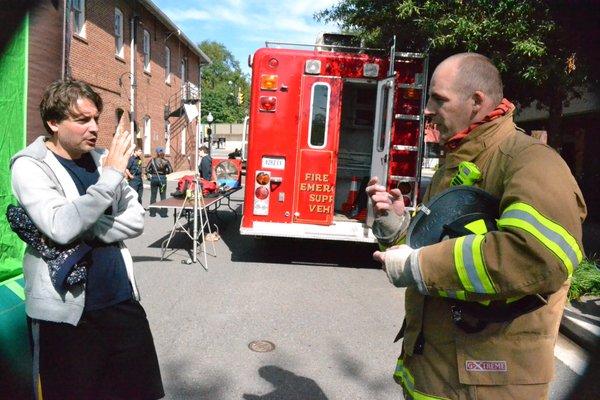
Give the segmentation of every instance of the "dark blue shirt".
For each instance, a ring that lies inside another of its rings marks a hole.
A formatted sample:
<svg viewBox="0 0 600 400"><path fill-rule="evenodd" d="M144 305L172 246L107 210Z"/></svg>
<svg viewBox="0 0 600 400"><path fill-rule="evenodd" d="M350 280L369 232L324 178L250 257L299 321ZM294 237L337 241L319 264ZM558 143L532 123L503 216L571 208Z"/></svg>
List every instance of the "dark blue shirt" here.
<svg viewBox="0 0 600 400"><path fill-rule="evenodd" d="M142 173L142 160L136 156L134 155L132 156L131 156L128 162L127 168L132 175L136 178L137 178L141 177Z"/></svg>
<svg viewBox="0 0 600 400"><path fill-rule="evenodd" d="M212 159L210 155L206 155L202 157L199 167L199 172L201 177L207 180L211 180L212 178Z"/></svg>
<svg viewBox="0 0 600 400"><path fill-rule="evenodd" d="M129 299L133 297L132 288L128 278L125 263L117 243L106 244L98 240L88 242L93 248L89 256L88 272L86 286L85 311L102 309ZM70 160L54 155L70 174L77 188L80 195L85 195L88 187L97 183L100 176L91 154L85 153L80 159ZM111 206L104 213L111 214Z"/></svg>

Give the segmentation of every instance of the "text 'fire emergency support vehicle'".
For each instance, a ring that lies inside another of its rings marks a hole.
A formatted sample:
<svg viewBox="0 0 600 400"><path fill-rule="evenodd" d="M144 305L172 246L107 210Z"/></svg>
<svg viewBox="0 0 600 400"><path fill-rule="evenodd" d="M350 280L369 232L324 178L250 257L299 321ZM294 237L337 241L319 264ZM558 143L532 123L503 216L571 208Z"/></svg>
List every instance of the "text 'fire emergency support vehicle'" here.
<svg viewBox="0 0 600 400"><path fill-rule="evenodd" d="M415 207L419 187L423 149L424 121L428 60L426 54L395 51L395 43L391 45L389 59L384 51L345 46L311 45L309 49L297 49L298 45L266 42L266 47L257 50L251 59L252 77L250 100L245 198L240 233L246 235L323 239L362 242L376 242L370 228L372 220L364 190L369 177L378 176L381 183L390 189L399 188L404 195L405 205Z"/></svg>

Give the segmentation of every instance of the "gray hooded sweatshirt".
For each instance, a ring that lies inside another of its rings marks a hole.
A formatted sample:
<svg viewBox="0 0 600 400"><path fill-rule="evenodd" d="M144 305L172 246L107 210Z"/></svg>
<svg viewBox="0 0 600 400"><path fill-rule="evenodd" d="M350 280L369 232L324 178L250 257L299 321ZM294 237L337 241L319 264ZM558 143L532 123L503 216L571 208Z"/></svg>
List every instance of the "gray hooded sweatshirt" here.
<svg viewBox="0 0 600 400"><path fill-rule="evenodd" d="M85 195L80 195L71 177L52 152L46 149L44 136L41 136L11 159L12 189L19 203L26 211L33 222L44 235L58 244L67 244L79 239L96 238L106 243L119 243L135 298L140 299L134 279L132 257L122 241L138 236L143 232L144 210L137 200L137 194L125 181L121 173L111 168L102 169L101 163L107 152L102 149L94 149L91 154L98 168L100 177L97 183L89 187ZM35 249L27 246L23 262L27 314L30 318L56 322L62 322L77 325L82 315L85 303L85 284L77 285L64 293L57 292L51 282L48 266ZM112 206L112 215L105 215L103 211Z"/></svg>

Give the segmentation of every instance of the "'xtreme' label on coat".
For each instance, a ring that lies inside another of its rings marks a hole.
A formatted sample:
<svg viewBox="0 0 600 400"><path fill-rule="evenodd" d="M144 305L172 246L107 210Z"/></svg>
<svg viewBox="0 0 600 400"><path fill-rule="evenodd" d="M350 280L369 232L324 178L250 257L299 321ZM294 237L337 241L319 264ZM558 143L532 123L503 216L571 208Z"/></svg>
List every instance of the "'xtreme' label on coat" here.
<svg viewBox="0 0 600 400"><path fill-rule="evenodd" d="M466 371L471 372L507 372L507 365L506 361L492 361L470 360L465 361Z"/></svg>

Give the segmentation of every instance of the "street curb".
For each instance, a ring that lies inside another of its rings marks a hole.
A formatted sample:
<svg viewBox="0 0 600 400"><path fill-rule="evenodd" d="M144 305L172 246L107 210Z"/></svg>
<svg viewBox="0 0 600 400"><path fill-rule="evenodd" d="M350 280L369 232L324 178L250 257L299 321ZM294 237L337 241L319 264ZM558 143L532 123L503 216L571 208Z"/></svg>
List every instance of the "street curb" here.
<svg viewBox="0 0 600 400"><path fill-rule="evenodd" d="M583 312L569 303L565 308L560 326L560 332L572 340L581 347L593 353L598 353L600 341L600 317ZM583 303L576 302L575 304L581 304L590 303L596 307L594 303L600 303L600 299L593 299Z"/></svg>

